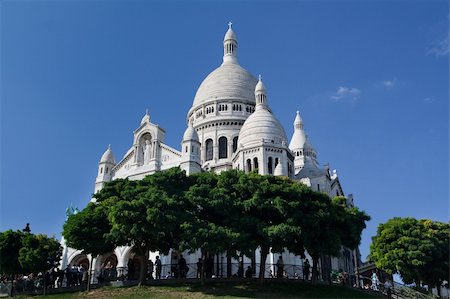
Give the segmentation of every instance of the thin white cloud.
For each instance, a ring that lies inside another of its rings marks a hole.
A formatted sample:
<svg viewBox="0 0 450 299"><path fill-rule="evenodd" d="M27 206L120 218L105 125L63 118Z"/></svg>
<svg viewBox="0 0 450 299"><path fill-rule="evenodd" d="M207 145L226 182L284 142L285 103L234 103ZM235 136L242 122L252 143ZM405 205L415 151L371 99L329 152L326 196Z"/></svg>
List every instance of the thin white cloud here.
<svg viewBox="0 0 450 299"><path fill-rule="evenodd" d="M383 86L385 86L387 88L393 88L397 83L397 78L392 79L394 80L386 80L382 82Z"/></svg>
<svg viewBox="0 0 450 299"><path fill-rule="evenodd" d="M427 97L423 100L426 104L430 104L436 101L436 99L431 97Z"/></svg>
<svg viewBox="0 0 450 299"><path fill-rule="evenodd" d="M349 99L354 100L358 99L359 96L361 92L359 89L351 87L340 86L336 89L338 90L332 94L330 98L331 100L336 101L340 101L344 99Z"/></svg>
<svg viewBox="0 0 450 299"><path fill-rule="evenodd" d="M438 57L448 55L450 51L450 41L448 36L434 43L430 49L428 50L428 54L431 55L437 56Z"/></svg>

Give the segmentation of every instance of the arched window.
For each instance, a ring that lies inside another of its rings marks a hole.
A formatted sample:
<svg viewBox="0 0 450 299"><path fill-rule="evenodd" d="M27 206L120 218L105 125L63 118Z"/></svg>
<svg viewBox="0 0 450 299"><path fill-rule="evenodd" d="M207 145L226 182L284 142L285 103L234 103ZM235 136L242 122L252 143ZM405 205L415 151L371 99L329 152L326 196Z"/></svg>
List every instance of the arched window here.
<svg viewBox="0 0 450 299"><path fill-rule="evenodd" d="M109 170L107 166L106 168L106 172L104 173L108 174L108 170Z"/></svg>
<svg viewBox="0 0 450 299"><path fill-rule="evenodd" d="M100 170L100 174L104 173L103 172L103 168L101 166Z"/></svg>
<svg viewBox="0 0 450 299"><path fill-rule="evenodd" d="M227 158L227 138L225 137L220 137L219 140L219 159L223 158Z"/></svg>
<svg viewBox="0 0 450 299"><path fill-rule="evenodd" d="M258 167L259 169L258 164L258 159L256 157L253 159L254 165L254 170L257 171L258 171Z"/></svg>
<svg viewBox="0 0 450 299"><path fill-rule="evenodd" d="M252 159L247 159L247 172L251 172L252 171L251 160Z"/></svg>
<svg viewBox="0 0 450 299"><path fill-rule="evenodd" d="M233 153L236 152L238 144L238 136L235 136L233 139L233 146L232 144Z"/></svg>
<svg viewBox="0 0 450 299"><path fill-rule="evenodd" d="M185 147L185 152L188 152L188 146Z"/></svg>
<svg viewBox="0 0 450 299"><path fill-rule="evenodd" d="M269 174L273 174L273 159L274 158L270 157L268 159L268 172Z"/></svg>
<svg viewBox="0 0 450 299"><path fill-rule="evenodd" d="M279 159L277 158L275 158L275 169L278 164L279 162Z"/></svg>
<svg viewBox="0 0 450 299"><path fill-rule="evenodd" d="M206 153L206 159L204 160L208 161L213 159L213 143L212 139L207 139L205 143Z"/></svg>

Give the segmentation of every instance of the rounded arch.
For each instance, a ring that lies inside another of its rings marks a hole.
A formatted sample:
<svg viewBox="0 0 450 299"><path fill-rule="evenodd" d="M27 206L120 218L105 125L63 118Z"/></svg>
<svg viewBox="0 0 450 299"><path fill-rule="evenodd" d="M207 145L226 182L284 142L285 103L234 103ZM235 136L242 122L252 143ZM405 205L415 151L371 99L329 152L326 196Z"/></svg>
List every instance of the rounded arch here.
<svg viewBox="0 0 450 299"><path fill-rule="evenodd" d="M253 158L253 163L254 169L257 173L259 170L258 158L256 157Z"/></svg>
<svg viewBox="0 0 450 299"><path fill-rule="evenodd" d="M224 136L223 136L218 139L219 147L219 159L226 158L228 157L228 139Z"/></svg>
<svg viewBox="0 0 450 299"><path fill-rule="evenodd" d="M98 277L99 282L109 281L113 281L117 279L117 270L118 260L117 256L114 252L110 252L110 253L105 254L98 257L97 262L97 267L95 268L99 269L97 279Z"/></svg>
<svg viewBox="0 0 450 299"><path fill-rule="evenodd" d="M138 161L139 163L148 164L150 159L153 158L152 143L152 136L151 132L147 131L141 133L138 140Z"/></svg>
<svg viewBox="0 0 450 299"><path fill-rule="evenodd" d="M238 136L234 136L232 140L232 148L234 154L237 150L238 144Z"/></svg>
<svg viewBox="0 0 450 299"><path fill-rule="evenodd" d="M268 172L269 174L273 174L273 159L270 155L268 158Z"/></svg>
<svg viewBox="0 0 450 299"><path fill-rule="evenodd" d="M246 170L247 172L251 172L252 170L252 162L250 158L246 160Z"/></svg>
<svg viewBox="0 0 450 299"><path fill-rule="evenodd" d="M205 142L205 152L206 154L205 159L206 161L213 160L213 140L209 138Z"/></svg>
<svg viewBox="0 0 450 299"><path fill-rule="evenodd" d="M87 255L85 254L80 253L72 257L68 265L71 266L81 266L85 269L89 269L89 259Z"/></svg>

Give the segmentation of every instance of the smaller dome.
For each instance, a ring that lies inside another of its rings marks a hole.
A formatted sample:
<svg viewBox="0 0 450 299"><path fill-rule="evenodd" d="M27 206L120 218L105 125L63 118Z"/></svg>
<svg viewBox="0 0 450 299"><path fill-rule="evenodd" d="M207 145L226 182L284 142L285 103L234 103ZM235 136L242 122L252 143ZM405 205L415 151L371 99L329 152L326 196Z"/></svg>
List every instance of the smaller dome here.
<svg viewBox="0 0 450 299"><path fill-rule="evenodd" d="M150 123L150 116L148 112L148 109L147 109L145 114L141 121L141 125L145 123Z"/></svg>
<svg viewBox="0 0 450 299"><path fill-rule="evenodd" d="M110 144L107 149L102 156L100 160L100 163L110 163L115 164L115 158L112 152Z"/></svg>
<svg viewBox="0 0 450 299"><path fill-rule="evenodd" d="M294 132L292 136L291 141L289 145L289 148L293 151L299 150L303 148L307 139L305 133L303 126L303 121L300 116L299 111L297 111L295 119L293 125L294 123Z"/></svg>
<svg viewBox="0 0 450 299"><path fill-rule="evenodd" d="M197 141L199 142L199 138L197 133L195 129L193 127L191 123L189 123L188 127L185 132L183 136L183 141L188 141L192 140Z"/></svg>

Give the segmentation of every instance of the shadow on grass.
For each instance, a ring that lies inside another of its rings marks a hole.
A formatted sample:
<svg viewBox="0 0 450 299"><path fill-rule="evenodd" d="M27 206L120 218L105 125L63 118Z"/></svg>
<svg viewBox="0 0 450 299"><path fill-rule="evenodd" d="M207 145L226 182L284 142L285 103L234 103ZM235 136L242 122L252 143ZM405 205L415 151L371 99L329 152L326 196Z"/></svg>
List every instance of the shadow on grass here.
<svg viewBox="0 0 450 299"><path fill-rule="evenodd" d="M313 285L309 283L298 281L265 281L262 285L256 280L232 282L209 282L205 285L197 284L186 284L185 286L189 292L199 292L205 294L216 296L243 298L377 298L373 296L360 291L345 287L334 285L322 285L324 284Z"/></svg>

